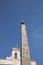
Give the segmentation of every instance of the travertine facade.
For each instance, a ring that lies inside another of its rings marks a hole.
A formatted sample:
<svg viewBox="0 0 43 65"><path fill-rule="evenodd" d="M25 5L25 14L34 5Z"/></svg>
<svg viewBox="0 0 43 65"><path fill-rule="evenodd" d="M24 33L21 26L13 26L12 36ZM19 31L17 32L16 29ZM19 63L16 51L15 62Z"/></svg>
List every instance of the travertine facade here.
<svg viewBox="0 0 43 65"><path fill-rule="evenodd" d="M20 53L20 49L16 48L12 48L12 52L10 57L6 57L6 59L0 59L0 65L21 65L21 60ZM31 65L36 65L36 62L35 61L31 61ZM15 53L17 53L17 58L15 58Z"/></svg>
<svg viewBox="0 0 43 65"><path fill-rule="evenodd" d="M26 28L25 24L22 22L21 27L21 45L20 49L18 48L12 48L11 56L10 57L6 57L6 59L0 59L0 65L36 65L36 62L35 61L31 61L30 58L30 54L28 46L28 41L27 37Z"/></svg>
<svg viewBox="0 0 43 65"><path fill-rule="evenodd" d="M16 48L12 48L12 52L10 57L6 57L6 59L0 59L0 65L2 64L3 65L20 65L20 49ZM15 55L16 54L18 55Z"/></svg>

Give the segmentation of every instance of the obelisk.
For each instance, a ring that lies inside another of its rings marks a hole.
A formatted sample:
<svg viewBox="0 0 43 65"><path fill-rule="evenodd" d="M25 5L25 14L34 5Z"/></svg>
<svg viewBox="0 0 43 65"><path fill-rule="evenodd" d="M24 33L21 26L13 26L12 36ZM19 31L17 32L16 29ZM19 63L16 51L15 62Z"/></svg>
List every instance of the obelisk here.
<svg viewBox="0 0 43 65"><path fill-rule="evenodd" d="M21 65L31 65L30 60L30 56L28 44L28 41L26 29L26 26L23 21L21 24Z"/></svg>

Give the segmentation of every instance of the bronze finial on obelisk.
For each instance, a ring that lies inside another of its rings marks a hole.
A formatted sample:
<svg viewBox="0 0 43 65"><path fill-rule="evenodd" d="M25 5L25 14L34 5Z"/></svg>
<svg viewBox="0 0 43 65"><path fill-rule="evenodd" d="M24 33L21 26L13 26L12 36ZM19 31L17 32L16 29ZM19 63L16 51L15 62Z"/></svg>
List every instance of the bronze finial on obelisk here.
<svg viewBox="0 0 43 65"><path fill-rule="evenodd" d="M27 37L26 26L24 22L24 20L21 24L21 65L31 65L30 60L30 55L28 45L28 41Z"/></svg>

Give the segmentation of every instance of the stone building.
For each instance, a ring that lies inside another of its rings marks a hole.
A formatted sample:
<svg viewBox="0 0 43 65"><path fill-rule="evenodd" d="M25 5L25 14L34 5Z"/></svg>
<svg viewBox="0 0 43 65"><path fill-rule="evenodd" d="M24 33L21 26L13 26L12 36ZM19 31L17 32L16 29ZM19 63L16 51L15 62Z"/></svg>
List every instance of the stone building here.
<svg viewBox="0 0 43 65"><path fill-rule="evenodd" d="M0 65L20 65L21 63L20 53L20 49L18 48L12 48L12 52L10 57L6 57L6 59L0 59ZM35 61L31 61L31 65L36 65L36 62Z"/></svg>
<svg viewBox="0 0 43 65"><path fill-rule="evenodd" d="M26 27L23 21L21 24L21 45L20 49L18 48L12 48L11 55L10 57L6 57L5 59L0 59L0 65L36 65L36 62L35 61L31 61L30 58L30 54L28 46L28 42L27 38Z"/></svg>

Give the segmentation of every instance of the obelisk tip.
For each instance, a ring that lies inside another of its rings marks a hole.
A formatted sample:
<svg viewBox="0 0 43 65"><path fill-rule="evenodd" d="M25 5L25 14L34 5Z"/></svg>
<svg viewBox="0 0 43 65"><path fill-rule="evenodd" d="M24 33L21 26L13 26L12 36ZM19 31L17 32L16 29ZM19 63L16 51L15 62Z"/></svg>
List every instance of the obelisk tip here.
<svg viewBox="0 0 43 65"><path fill-rule="evenodd" d="M25 24L23 19L21 23L21 24Z"/></svg>

